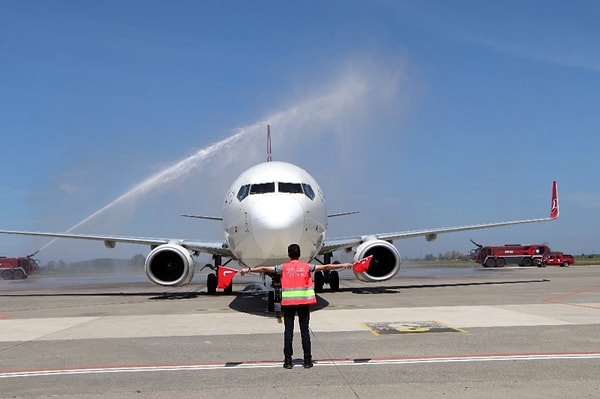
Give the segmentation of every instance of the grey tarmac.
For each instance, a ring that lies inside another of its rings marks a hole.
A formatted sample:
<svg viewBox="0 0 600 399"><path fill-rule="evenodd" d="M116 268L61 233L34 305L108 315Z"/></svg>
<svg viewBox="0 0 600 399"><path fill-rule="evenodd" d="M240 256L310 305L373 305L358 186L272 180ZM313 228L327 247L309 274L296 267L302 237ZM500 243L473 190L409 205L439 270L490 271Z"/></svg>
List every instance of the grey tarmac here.
<svg viewBox="0 0 600 399"><path fill-rule="evenodd" d="M202 274L189 286L167 289L151 285L141 276L126 275L54 277L36 276L24 281L0 281L0 398L264 398L395 398L399 397L496 398L600 397L600 266L495 269L409 266L401 270L399 277L384 283L367 284L351 279L351 273L343 272L339 292L322 292L311 316L314 368L302 369L299 333L295 336L296 364L292 370L282 369L283 326L279 317L266 311L266 300L259 276L236 277L233 294L206 295Z"/></svg>

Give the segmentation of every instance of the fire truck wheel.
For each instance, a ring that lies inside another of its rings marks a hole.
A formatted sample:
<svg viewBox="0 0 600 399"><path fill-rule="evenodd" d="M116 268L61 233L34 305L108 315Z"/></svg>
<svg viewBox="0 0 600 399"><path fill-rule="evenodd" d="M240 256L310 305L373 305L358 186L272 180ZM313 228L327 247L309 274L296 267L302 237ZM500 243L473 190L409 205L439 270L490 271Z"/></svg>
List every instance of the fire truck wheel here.
<svg viewBox="0 0 600 399"><path fill-rule="evenodd" d="M501 258L498 258L496 261L496 267L504 267L506 263L505 259Z"/></svg>
<svg viewBox="0 0 600 399"><path fill-rule="evenodd" d="M8 270L4 270L2 273L2 278L5 280L10 280L14 279L12 271Z"/></svg>
<svg viewBox="0 0 600 399"><path fill-rule="evenodd" d="M26 277L25 273L21 270L15 270L13 273L14 279L21 280L26 278Z"/></svg>
<svg viewBox="0 0 600 399"><path fill-rule="evenodd" d="M487 259L484 266L487 267L495 267L496 265L496 263L494 259L490 258L488 259Z"/></svg>

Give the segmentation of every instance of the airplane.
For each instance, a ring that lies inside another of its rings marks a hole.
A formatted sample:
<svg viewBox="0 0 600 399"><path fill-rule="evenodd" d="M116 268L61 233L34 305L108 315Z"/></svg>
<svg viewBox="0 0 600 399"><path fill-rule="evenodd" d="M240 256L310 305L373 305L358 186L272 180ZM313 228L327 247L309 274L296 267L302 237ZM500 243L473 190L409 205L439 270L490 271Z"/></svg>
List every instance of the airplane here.
<svg viewBox="0 0 600 399"><path fill-rule="evenodd" d="M553 180L551 209L549 217L491 223L332 238L327 237L329 218L350 214L355 212L328 214L324 194L316 179L300 166L282 161L272 161L270 147L270 130L268 126L267 133L267 161L249 168L236 179L226 193L222 217L183 215L188 217L223 221L224 239L212 241L170 238L156 238L6 230L0 230L0 234L36 236L103 241L107 248L113 248L119 243L148 245L151 249L145 261L145 274L152 283L162 286L182 286L190 283L194 275L195 265L193 257L203 253L211 254L214 264L204 265L216 272L219 267L234 261L243 266L253 267L279 264L288 261L287 248L290 243L298 243L302 250L302 260L319 262L325 264L331 263L334 251L345 250L354 252L354 261L373 255L368 271L355 273L356 278L364 282L381 282L393 278L400 270L401 256L393 241L408 238L423 237L428 241L434 241L439 234L555 220L559 215L557 182ZM314 280L315 290L321 293L326 282L332 291L339 290L339 276L336 270L324 273L316 272ZM210 272L207 277L207 291L215 294L217 287L217 274ZM274 298L270 292L268 309L272 310ZM224 291L231 291L231 284Z"/></svg>

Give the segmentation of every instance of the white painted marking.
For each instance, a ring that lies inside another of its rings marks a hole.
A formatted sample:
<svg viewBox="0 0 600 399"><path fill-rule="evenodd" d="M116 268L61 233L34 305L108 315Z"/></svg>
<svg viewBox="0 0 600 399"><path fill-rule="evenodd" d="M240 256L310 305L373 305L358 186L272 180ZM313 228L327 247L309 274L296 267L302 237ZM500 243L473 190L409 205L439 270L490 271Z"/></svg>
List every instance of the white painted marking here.
<svg viewBox="0 0 600 399"><path fill-rule="evenodd" d="M315 360L315 367L361 366L371 365L371 366L445 363L470 362L517 361L579 360L586 359L600 359L600 351L591 353L567 353L509 354L494 354L474 356L428 357L403 358L365 359ZM217 369L226 370L265 368L278 368L282 366L281 362L265 361L265 362L210 364L129 366L117 367L78 368L64 369L13 371L0 372L0 378L82 375L99 374L147 372L168 372L213 370Z"/></svg>

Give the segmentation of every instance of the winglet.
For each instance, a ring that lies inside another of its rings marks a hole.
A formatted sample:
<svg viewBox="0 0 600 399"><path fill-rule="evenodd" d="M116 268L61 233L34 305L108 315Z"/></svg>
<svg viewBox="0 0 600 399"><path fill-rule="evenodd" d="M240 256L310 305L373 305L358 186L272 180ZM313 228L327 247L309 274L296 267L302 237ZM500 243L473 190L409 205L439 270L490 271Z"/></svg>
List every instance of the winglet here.
<svg viewBox="0 0 600 399"><path fill-rule="evenodd" d="M554 219L558 218L559 214L559 204L558 197L557 184L556 179L554 182L553 180L552 193L551 210L550 215L550 219Z"/></svg>

